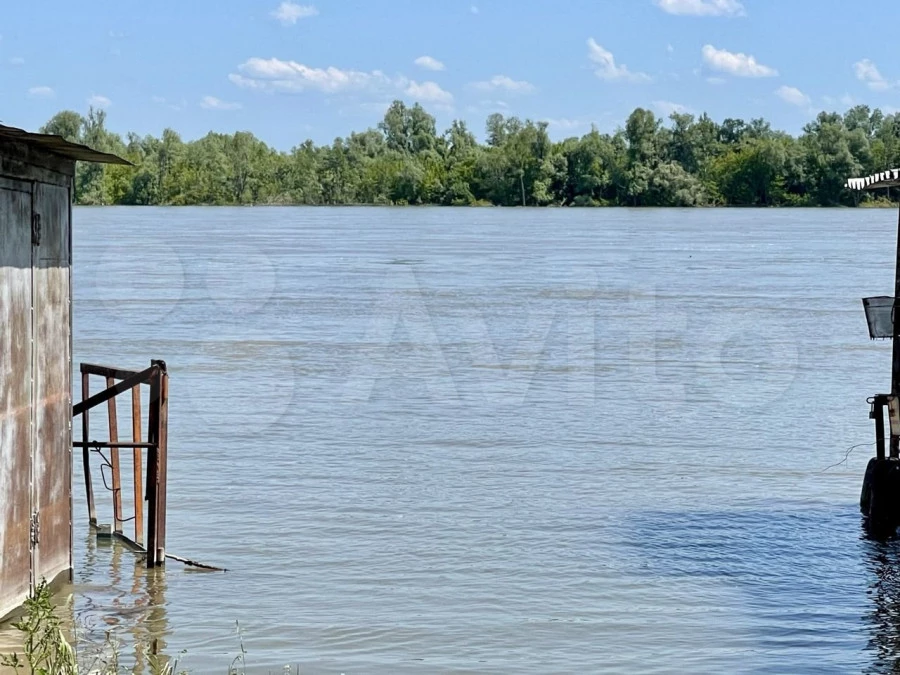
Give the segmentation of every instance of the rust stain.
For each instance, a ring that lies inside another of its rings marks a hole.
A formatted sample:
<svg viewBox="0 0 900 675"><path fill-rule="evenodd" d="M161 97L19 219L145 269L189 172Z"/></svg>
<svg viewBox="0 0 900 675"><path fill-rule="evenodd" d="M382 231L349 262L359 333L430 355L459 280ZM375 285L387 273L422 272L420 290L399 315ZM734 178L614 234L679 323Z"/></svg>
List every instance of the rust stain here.
<svg viewBox="0 0 900 675"><path fill-rule="evenodd" d="M34 193L35 210L42 217L42 228L38 259L33 269L34 390L33 397L35 401L34 496L33 510L40 514L40 537L34 552L34 566L35 578L53 579L70 569L71 533L71 420L72 416L70 375L71 365L70 342L69 269L67 264L70 257L69 242L68 189L53 185L37 184Z"/></svg>
<svg viewBox="0 0 900 675"><path fill-rule="evenodd" d="M30 415L33 406L29 403L12 409L5 412L0 412L0 423L4 422L7 418L12 418L26 413ZM37 402L39 406L51 406L63 401L69 401L69 395L62 393L58 393L44 398Z"/></svg>
<svg viewBox="0 0 900 675"><path fill-rule="evenodd" d="M32 459L31 320L31 193L0 188L0 277L0 373L0 446L2 453L0 464L0 617L13 609L27 596L30 584L31 562L30 536Z"/></svg>

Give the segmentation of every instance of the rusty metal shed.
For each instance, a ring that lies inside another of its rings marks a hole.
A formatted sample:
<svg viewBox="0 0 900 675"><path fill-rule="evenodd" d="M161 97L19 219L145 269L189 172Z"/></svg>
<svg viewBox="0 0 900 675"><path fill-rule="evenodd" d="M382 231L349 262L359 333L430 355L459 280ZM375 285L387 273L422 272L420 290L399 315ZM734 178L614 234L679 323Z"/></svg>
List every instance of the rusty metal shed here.
<svg viewBox="0 0 900 675"><path fill-rule="evenodd" d="M42 578L49 582L70 580L72 569L72 414L71 277L72 249L71 215L76 160L128 164L125 160L51 135L36 134L0 125L0 619L18 607Z"/></svg>

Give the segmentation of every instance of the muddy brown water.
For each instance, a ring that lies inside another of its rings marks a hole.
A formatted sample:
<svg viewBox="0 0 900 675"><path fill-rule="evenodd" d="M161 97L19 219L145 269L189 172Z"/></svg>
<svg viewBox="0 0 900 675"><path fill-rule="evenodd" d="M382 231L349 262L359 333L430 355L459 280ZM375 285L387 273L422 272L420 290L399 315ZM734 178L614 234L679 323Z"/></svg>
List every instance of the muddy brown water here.
<svg viewBox="0 0 900 675"><path fill-rule="evenodd" d="M890 345L868 341L860 297L891 293L896 222L892 212L852 210L561 210L331 208L80 208L75 210L75 359L137 368L162 357L171 371L169 550L230 569L225 575L190 572L177 563L149 577L129 552L94 541L87 529L81 473L76 472L74 614L94 637L113 630L127 654L135 641L152 641L195 673L222 673L241 648L234 622L239 622L249 673L280 672L285 664L299 664L303 673L890 672L900 654L900 548L862 540L856 502L869 447L856 450L837 468L850 446L873 440L866 397L888 388ZM110 496L98 487L101 515L109 513Z"/></svg>

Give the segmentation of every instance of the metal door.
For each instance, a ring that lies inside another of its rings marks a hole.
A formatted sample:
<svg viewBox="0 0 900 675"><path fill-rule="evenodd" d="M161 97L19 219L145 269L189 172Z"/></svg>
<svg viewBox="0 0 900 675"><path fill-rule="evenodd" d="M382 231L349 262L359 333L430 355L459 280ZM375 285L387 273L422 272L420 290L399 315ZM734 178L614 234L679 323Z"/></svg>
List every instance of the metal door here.
<svg viewBox="0 0 900 675"><path fill-rule="evenodd" d="M32 335L32 183L0 178L0 617L10 612L27 598L31 581L32 450L33 446Z"/></svg>
<svg viewBox="0 0 900 675"><path fill-rule="evenodd" d="M70 297L70 244L69 191L67 187L36 183L33 196L34 237L32 241L34 354L33 359L34 445L33 516L34 520L33 577L35 582L45 579L49 582L62 578L67 581L71 565L71 456Z"/></svg>

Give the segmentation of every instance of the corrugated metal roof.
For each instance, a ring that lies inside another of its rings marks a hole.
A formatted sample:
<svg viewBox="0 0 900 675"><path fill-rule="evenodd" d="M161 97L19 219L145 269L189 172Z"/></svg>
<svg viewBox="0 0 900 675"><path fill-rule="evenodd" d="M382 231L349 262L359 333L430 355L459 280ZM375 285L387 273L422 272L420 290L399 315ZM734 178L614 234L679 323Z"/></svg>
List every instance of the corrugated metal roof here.
<svg viewBox="0 0 900 675"><path fill-rule="evenodd" d="M132 165L128 161L113 154L97 151L87 146L70 142L59 136L55 135L31 133L17 128L0 125L0 140L9 140L40 147L54 154L71 159L111 164Z"/></svg>
<svg viewBox="0 0 900 675"><path fill-rule="evenodd" d="M891 187L900 186L900 169L894 169L862 178L856 178L848 180L845 186L850 189L861 190L868 190Z"/></svg>

